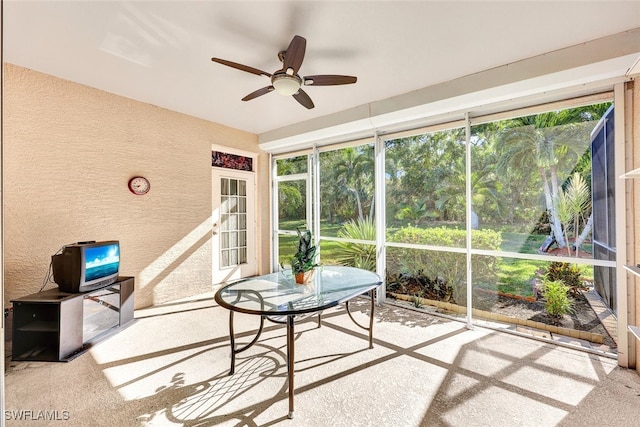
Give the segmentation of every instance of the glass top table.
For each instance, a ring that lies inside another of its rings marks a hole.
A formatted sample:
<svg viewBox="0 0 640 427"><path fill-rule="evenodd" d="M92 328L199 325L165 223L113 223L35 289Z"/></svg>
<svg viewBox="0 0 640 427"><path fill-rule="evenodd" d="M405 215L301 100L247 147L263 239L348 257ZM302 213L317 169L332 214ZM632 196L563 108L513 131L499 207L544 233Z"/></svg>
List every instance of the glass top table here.
<svg viewBox="0 0 640 427"><path fill-rule="evenodd" d="M369 332L369 348L373 348L373 319L375 303L375 291L382 283L381 278L375 273L357 268L341 266L324 266L316 269L313 279L309 284L302 285L296 284L290 271L280 272L244 279L222 285L215 295L215 300L220 306L229 310L229 326L231 346L231 367L229 375L233 375L235 370L235 355L249 348L258 341L264 325L264 320L287 324L287 358L289 401L289 418L293 418L293 404L294 388L293 384L294 364L294 326L295 320L318 312L318 326L321 325L321 312L345 302L348 315L357 325ZM251 342L240 348L236 348L233 326L233 312L257 315L261 317L260 325L256 335ZM360 324L354 319L349 310L348 300L369 292L371 304L368 328Z"/></svg>

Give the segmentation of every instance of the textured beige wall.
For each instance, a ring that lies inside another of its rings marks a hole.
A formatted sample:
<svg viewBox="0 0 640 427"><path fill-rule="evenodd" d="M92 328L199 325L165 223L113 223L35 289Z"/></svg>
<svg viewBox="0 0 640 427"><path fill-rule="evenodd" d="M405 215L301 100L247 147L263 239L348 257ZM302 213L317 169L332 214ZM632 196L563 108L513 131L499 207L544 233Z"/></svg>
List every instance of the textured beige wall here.
<svg viewBox="0 0 640 427"><path fill-rule="evenodd" d="M258 153L256 135L146 104L13 65L5 63L4 110L4 161L3 180L5 211L5 306L14 298L37 292L42 286L52 256L64 244L87 240L118 239L121 244L121 275L136 276L136 308L158 304L211 290L211 170L210 159L211 145L215 144ZM128 178L135 175L144 175L151 181L151 190L146 196L134 196L127 189ZM268 158L263 152L258 159L259 184L268 182ZM268 268L268 237L261 235L261 270ZM259 194L258 212L268 212L268 195ZM259 233L268 233L268 214L259 217Z"/></svg>

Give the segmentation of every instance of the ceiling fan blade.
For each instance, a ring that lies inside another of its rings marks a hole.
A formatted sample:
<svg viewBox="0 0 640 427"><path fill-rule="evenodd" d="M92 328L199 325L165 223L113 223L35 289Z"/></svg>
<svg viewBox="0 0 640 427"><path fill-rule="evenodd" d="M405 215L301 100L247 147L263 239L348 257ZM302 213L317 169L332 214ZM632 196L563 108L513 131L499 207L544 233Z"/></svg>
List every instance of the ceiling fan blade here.
<svg viewBox="0 0 640 427"><path fill-rule="evenodd" d="M322 86L352 84L357 82L357 78L353 76L333 75L316 75L314 76L308 76L304 77L304 84L307 85Z"/></svg>
<svg viewBox="0 0 640 427"><path fill-rule="evenodd" d="M271 78L271 74L267 72L251 67L241 64L226 60L214 57L210 59L213 61L233 68L243 71L258 75L263 75Z"/></svg>
<svg viewBox="0 0 640 427"><path fill-rule="evenodd" d="M302 89L298 89L300 90L296 93L292 95L299 103L308 109L310 109L314 108L314 105L311 99L306 92L305 93Z"/></svg>
<svg viewBox="0 0 640 427"><path fill-rule="evenodd" d="M306 39L297 35L293 37L293 38L284 54L283 69L286 72L289 68L293 69L293 74L297 74L299 69L302 64L305 55L306 45Z"/></svg>
<svg viewBox="0 0 640 427"><path fill-rule="evenodd" d="M268 86L257 90L247 95L243 98L242 97L242 101L248 101L268 93L274 90L274 86Z"/></svg>

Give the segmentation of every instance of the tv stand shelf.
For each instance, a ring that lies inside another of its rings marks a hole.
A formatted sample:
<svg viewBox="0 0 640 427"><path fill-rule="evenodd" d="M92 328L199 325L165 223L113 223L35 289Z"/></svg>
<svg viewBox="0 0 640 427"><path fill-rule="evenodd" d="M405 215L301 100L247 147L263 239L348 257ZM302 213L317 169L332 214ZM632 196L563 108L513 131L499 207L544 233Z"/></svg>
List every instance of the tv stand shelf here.
<svg viewBox="0 0 640 427"><path fill-rule="evenodd" d="M115 283L87 293L67 293L55 288L13 300L12 360L55 361L69 361L86 351L94 344L110 335L133 321L134 299L134 277L119 277Z"/></svg>
<svg viewBox="0 0 640 427"><path fill-rule="evenodd" d="M56 332L58 329L54 323L47 321L35 321L28 324L17 329L20 332Z"/></svg>

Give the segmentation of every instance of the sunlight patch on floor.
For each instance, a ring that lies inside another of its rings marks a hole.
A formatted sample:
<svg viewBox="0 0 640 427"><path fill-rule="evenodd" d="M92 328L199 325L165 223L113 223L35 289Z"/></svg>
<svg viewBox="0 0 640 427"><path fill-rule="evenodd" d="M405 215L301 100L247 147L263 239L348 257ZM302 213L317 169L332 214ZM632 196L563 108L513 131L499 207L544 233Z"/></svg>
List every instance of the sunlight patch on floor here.
<svg viewBox="0 0 640 427"><path fill-rule="evenodd" d="M503 379L504 382L532 392L570 405L575 406L594 389L594 384L590 384L570 377L571 372L565 373L561 371L554 373L536 368L531 366L524 366L509 375ZM530 381L535 377L536 381Z"/></svg>
<svg viewBox="0 0 640 427"><path fill-rule="evenodd" d="M557 425L566 415L566 411L520 394L497 387L492 386L473 396L468 398L442 416L443 421L452 426L469 425L468 421L472 419L478 420L479 424L483 422L500 420L501 424L505 426L533 427Z"/></svg>
<svg viewBox="0 0 640 427"><path fill-rule="evenodd" d="M559 347L555 347L536 359L536 364L542 365L551 368L564 370L573 374L582 376L586 379L592 381L597 381L601 378L598 374L598 370L602 370L601 375L608 374L615 368L617 364L615 360L607 359L603 357L595 357L586 358L572 351Z"/></svg>

